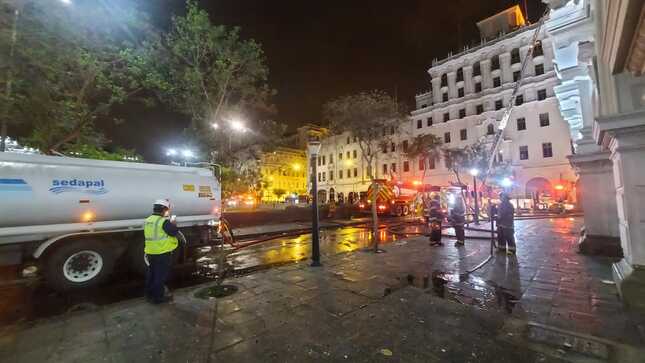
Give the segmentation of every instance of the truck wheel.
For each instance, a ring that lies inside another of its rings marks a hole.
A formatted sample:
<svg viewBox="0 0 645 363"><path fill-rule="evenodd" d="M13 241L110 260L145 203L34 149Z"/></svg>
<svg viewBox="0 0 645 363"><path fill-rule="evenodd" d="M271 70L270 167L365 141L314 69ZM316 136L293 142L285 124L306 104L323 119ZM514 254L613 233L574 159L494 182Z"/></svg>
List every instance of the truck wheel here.
<svg viewBox="0 0 645 363"><path fill-rule="evenodd" d="M115 259L112 250L104 243L97 241L79 241L64 242L57 248L49 254L45 263L45 277L48 285L58 291L63 291L82 288L94 287L105 281L109 276L113 270Z"/></svg>

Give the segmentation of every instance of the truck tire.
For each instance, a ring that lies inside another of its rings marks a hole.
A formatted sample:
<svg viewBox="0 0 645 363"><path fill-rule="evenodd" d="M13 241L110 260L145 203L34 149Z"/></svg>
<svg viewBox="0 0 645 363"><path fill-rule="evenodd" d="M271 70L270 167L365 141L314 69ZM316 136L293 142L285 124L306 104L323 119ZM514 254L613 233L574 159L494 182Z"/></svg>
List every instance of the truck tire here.
<svg viewBox="0 0 645 363"><path fill-rule="evenodd" d="M70 290L97 286L106 280L112 272L114 267L115 259L113 251L108 244L99 241L91 240L77 240L75 241L63 242L46 256L45 267L45 278L48 285L52 288L58 291L66 291Z"/></svg>

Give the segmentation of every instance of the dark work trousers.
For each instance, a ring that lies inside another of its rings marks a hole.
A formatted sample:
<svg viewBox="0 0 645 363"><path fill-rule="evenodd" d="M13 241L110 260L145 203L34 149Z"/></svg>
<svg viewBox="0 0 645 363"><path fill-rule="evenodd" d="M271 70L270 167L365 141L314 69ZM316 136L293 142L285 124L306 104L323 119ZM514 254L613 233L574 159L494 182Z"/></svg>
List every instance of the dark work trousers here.
<svg viewBox="0 0 645 363"><path fill-rule="evenodd" d="M431 228L430 237L430 241L434 243L442 242L441 241L442 223L440 219L436 219L430 218L430 230Z"/></svg>
<svg viewBox="0 0 645 363"><path fill-rule="evenodd" d="M501 248L507 248L512 251L516 251L516 246L514 236L514 228L503 227L499 227L499 231L501 232L501 238L498 240L500 241L499 246Z"/></svg>
<svg viewBox="0 0 645 363"><path fill-rule="evenodd" d="M172 261L172 252L156 255L147 255L149 263L146 275L145 293L146 297L150 299L155 303L159 303L163 302L165 289L165 284L171 269Z"/></svg>
<svg viewBox="0 0 645 363"><path fill-rule="evenodd" d="M465 235L464 228L463 224L459 223L457 223L453 225L453 227L455 232L456 238L459 241L465 241Z"/></svg>

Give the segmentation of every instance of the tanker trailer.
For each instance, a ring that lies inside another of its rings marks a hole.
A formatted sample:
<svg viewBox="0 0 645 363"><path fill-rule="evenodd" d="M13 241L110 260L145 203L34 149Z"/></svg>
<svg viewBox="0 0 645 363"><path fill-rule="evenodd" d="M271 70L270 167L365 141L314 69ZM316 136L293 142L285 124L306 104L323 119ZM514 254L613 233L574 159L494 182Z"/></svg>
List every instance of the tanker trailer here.
<svg viewBox="0 0 645 363"><path fill-rule="evenodd" d="M58 291L95 286L107 279L119 261L139 272L145 271L143 248L144 241L143 228L144 221L152 212L153 202L158 199L168 199L186 243L180 248L186 258L187 253L212 244L218 237L217 231L221 210L220 184L212 169L36 155L6 153L0 153L0 251L18 251L23 264L35 264L48 284Z"/></svg>

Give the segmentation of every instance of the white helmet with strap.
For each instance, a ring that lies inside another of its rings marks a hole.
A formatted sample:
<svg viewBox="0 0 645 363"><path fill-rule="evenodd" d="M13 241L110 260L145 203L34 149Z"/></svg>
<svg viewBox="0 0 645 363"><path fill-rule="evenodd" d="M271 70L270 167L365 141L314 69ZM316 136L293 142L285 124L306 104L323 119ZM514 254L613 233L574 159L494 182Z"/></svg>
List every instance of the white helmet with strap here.
<svg viewBox="0 0 645 363"><path fill-rule="evenodd" d="M159 205L164 207L168 209L170 209L170 203L168 199L159 199L154 202L154 205Z"/></svg>

